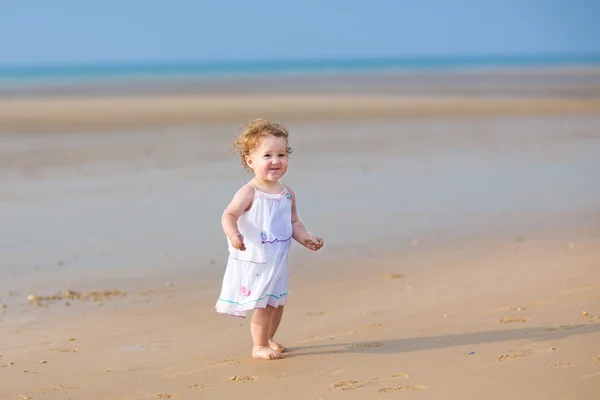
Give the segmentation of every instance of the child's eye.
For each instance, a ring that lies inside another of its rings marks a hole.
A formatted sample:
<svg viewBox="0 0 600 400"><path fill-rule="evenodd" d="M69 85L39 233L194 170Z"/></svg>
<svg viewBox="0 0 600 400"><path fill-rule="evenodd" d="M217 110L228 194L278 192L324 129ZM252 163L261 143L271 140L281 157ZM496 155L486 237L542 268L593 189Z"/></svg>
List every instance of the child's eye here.
<svg viewBox="0 0 600 400"><path fill-rule="evenodd" d="M286 154L285 153L281 153L280 155L279 153L279 157L286 157Z"/></svg>
<svg viewBox="0 0 600 400"><path fill-rule="evenodd" d="M264 158L269 158L272 156L270 154L266 154L265 153Z"/></svg>

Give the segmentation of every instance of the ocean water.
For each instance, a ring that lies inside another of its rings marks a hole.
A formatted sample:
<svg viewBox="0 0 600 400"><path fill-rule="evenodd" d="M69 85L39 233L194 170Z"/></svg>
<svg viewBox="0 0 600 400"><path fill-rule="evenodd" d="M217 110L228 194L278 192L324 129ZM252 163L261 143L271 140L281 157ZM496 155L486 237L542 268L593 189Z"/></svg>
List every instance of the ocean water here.
<svg viewBox="0 0 600 400"><path fill-rule="evenodd" d="M81 83L126 80L164 80L193 78L202 79L260 76L316 74L333 75L372 72L397 71L449 70L471 68L534 67L550 67L574 65L600 65L600 53L590 55L498 56L481 57L467 56L441 57L397 58L274 60L214 62L111 64L0 66L0 88L63 83Z"/></svg>

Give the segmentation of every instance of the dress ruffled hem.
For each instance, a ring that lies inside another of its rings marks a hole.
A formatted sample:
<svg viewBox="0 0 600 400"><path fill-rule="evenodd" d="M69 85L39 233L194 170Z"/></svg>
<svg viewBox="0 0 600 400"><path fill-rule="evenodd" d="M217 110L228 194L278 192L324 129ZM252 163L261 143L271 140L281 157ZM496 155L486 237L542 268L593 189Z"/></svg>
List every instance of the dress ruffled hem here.
<svg viewBox="0 0 600 400"><path fill-rule="evenodd" d="M225 314L237 317L245 318L247 311L253 310L259 308L265 308L269 306L276 308L283 306L287 303L287 292L279 295L268 294L258 299L252 300L246 300L242 302L233 301L231 300L219 299L215 307L218 313Z"/></svg>

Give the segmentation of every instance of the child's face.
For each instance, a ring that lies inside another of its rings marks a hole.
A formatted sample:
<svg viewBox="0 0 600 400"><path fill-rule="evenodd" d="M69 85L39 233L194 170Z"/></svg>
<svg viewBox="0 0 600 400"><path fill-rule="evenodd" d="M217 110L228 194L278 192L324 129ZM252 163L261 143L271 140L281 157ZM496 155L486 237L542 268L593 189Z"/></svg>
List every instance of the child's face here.
<svg viewBox="0 0 600 400"><path fill-rule="evenodd" d="M280 178L284 176L287 171L288 166L287 141L282 137L266 136L260 140L259 146L246 157L246 161L248 165L253 171L258 179L273 182L277 182Z"/></svg>

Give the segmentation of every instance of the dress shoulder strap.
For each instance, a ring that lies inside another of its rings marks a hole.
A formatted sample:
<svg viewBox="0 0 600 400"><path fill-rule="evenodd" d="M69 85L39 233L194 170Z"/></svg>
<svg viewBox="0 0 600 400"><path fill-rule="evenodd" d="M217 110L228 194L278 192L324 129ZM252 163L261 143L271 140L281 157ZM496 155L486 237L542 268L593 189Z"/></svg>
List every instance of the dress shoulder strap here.
<svg viewBox="0 0 600 400"><path fill-rule="evenodd" d="M257 189L251 182L248 182L247 185L251 186L253 188L254 192L255 196L256 195Z"/></svg>

